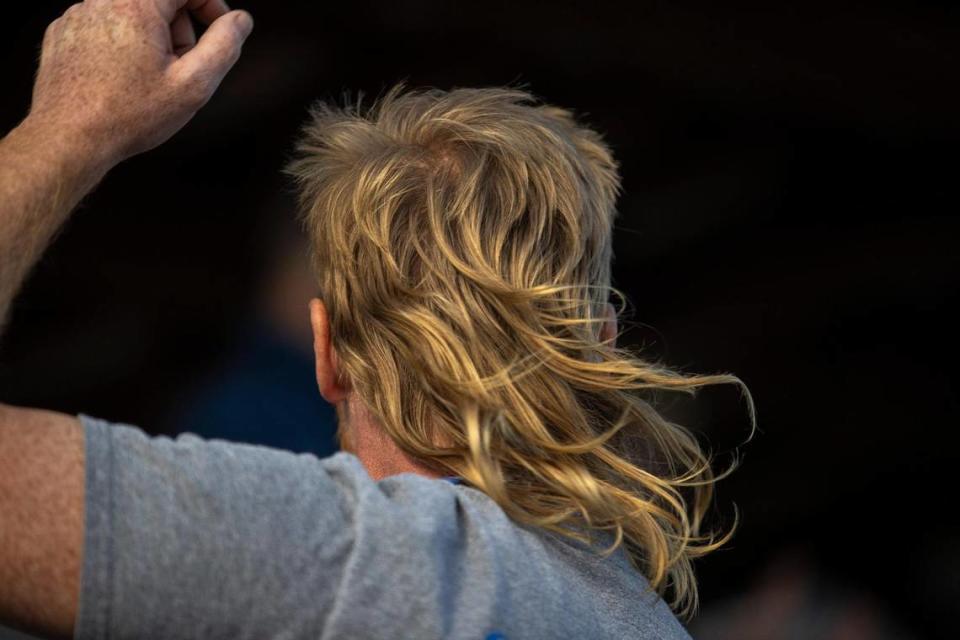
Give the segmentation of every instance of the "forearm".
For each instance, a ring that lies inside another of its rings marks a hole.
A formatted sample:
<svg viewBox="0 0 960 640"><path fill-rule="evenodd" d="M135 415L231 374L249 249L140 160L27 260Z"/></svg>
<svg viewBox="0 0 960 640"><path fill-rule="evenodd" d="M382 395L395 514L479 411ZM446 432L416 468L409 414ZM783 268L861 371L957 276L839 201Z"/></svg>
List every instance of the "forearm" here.
<svg viewBox="0 0 960 640"><path fill-rule="evenodd" d="M104 175L111 165L108 159L101 156L94 145L85 141L78 135L55 129L29 117L0 142L0 225L0 335L5 323L12 300L31 269L78 202Z"/></svg>
<svg viewBox="0 0 960 640"><path fill-rule="evenodd" d="M117 1L73 4L45 33L31 107L31 116L0 142L0 332L11 302L29 271L74 206L116 162L159 145L177 131L205 104L240 54L240 47L254 25L248 13L229 10L223 0L155 0L131 3ZM198 41L188 11L210 27Z"/></svg>

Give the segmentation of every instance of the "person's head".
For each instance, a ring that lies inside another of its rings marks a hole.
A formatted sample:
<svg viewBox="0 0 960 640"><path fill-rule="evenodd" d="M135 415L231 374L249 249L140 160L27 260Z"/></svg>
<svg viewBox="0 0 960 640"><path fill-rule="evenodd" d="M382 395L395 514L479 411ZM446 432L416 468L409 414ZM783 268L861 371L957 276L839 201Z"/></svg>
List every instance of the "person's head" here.
<svg viewBox="0 0 960 640"><path fill-rule="evenodd" d="M320 387L327 399L344 406L362 406L376 421L385 438L413 460L444 475L456 475L489 495L515 520L570 535L597 530L610 531L656 588L670 588L680 609L695 605L696 591L690 560L717 547L721 541L698 532L714 483L707 459L693 437L658 414L643 395L661 389L690 391L707 384L738 381L734 376L683 376L616 347L611 295L611 233L620 181L616 162L600 135L576 122L569 111L538 103L526 92L504 88L412 91L395 88L367 110L319 105L313 110L290 171L300 185L302 214L310 237L322 303L314 308Z"/></svg>

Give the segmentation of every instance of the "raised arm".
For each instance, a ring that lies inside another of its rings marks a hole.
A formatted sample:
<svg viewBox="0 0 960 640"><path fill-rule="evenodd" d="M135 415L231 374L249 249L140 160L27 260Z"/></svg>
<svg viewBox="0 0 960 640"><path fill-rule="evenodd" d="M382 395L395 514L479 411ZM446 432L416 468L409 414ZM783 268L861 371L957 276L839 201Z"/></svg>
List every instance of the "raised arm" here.
<svg viewBox="0 0 960 640"><path fill-rule="evenodd" d="M46 30L29 116L0 142L0 324L5 320L11 301L28 272L78 201L116 164L126 158L159 145L175 133L205 104L239 55L242 42L252 27L252 19L243 11L228 12L223 0L89 0L72 6ZM197 43L187 9L210 26Z"/></svg>
<svg viewBox="0 0 960 640"><path fill-rule="evenodd" d="M247 13L228 10L223 0L87 0L71 7L46 30L29 116L0 142L0 332L12 301L27 274L77 203L112 167L124 159L157 146L174 134L205 104L239 56L241 45L253 26ZM0 622L52 636L71 637L77 608L83 536L84 462L82 429L75 418L56 413L0 406ZM210 26L197 42L189 15Z"/></svg>

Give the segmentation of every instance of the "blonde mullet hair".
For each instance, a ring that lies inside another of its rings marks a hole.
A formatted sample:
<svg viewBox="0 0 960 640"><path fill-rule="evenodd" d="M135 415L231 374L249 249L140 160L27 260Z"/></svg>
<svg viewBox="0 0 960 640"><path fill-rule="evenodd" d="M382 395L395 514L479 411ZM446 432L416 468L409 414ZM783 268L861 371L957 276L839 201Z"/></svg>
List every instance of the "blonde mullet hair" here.
<svg viewBox="0 0 960 640"><path fill-rule="evenodd" d="M513 520L591 543L591 531L610 532L609 554L622 544L633 563L682 616L695 611L698 592L691 561L723 545L732 534L702 531L716 479L708 458L693 435L654 410L651 397L659 391L693 392L706 385L728 383L741 387L754 420L749 392L734 375L684 375L618 347L601 336L611 294L611 233L621 178L610 150L596 132L577 124L569 111L539 103L525 91L505 88L410 91L396 86L370 108L315 106L288 171L300 186L302 215L309 234L322 297L327 307L341 373L403 451L443 473L456 475L494 499Z"/></svg>

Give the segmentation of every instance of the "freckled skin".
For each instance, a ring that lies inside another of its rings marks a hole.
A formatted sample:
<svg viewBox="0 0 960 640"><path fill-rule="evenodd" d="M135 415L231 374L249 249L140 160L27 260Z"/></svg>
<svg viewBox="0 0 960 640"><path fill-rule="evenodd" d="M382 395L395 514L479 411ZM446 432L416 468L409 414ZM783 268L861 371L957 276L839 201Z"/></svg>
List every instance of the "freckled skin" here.
<svg viewBox="0 0 960 640"><path fill-rule="evenodd" d="M78 201L119 161L159 145L181 128L208 100L239 56L241 45L253 26L249 14L229 10L222 0L89 0L71 7L45 32L29 116L0 142L0 330L11 302L28 272ZM78 602L83 532L84 474L83 432L78 420L71 415L0 405L0 623L52 637L72 637ZM198 41L189 15L210 26Z"/></svg>
<svg viewBox="0 0 960 640"><path fill-rule="evenodd" d="M39 68L34 89L31 117L73 130L99 145L105 141L113 163L159 145L181 128L209 99L223 76L240 54L240 46L229 46L245 37L243 19L239 12L225 16L204 36L216 41L208 48L193 47L193 56L176 54L170 26L149 0L119 0L74 5L49 26L45 34ZM173 20L181 15L175 10L164 17ZM177 47L181 54L191 53L191 48ZM201 6L216 4L209 0Z"/></svg>

